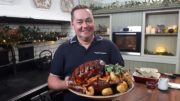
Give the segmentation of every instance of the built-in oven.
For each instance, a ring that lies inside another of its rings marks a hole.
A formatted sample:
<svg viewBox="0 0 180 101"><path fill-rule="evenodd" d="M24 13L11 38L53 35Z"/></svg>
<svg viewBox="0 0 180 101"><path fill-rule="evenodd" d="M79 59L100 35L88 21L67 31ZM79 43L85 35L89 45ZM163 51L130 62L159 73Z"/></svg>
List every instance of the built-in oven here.
<svg viewBox="0 0 180 101"><path fill-rule="evenodd" d="M123 31L119 32L113 32L112 39L112 41L116 44L119 49L121 53L121 54L132 55L140 55L141 51L141 32L132 32L126 31Z"/></svg>

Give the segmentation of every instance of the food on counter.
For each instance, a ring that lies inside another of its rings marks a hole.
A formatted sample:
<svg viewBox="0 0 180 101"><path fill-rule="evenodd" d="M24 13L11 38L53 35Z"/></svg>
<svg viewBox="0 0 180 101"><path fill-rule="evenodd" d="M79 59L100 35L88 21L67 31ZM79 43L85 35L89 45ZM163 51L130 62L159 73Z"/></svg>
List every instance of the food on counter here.
<svg viewBox="0 0 180 101"><path fill-rule="evenodd" d="M129 71L125 69L121 66L117 64L115 65L108 64L110 65L108 65L103 62L105 61L99 60L95 60L93 61L89 61L77 67L73 72L70 79L72 83L71 84L71 89L72 89L81 93L92 96L93 95L97 96L100 95L106 96L109 95L113 95L113 94L126 92L131 86L131 85L133 82L132 77L129 72ZM117 87L118 89L115 88Z"/></svg>
<svg viewBox="0 0 180 101"><path fill-rule="evenodd" d="M158 71L158 69L145 67L140 67L142 68L136 68L136 70L133 74L133 76L135 80L135 82L147 83L146 82L148 81L152 82L150 81L157 82L161 75Z"/></svg>
<svg viewBox="0 0 180 101"><path fill-rule="evenodd" d="M157 78L157 76L155 75L159 74L157 69L151 68L136 68L136 74L139 74L137 75L142 77L149 78Z"/></svg>

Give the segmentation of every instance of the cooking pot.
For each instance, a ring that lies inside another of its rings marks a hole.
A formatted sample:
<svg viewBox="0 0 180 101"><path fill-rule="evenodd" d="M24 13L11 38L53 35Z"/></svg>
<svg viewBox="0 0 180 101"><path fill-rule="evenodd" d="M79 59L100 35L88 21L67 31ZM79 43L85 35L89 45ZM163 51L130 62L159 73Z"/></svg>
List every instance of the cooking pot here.
<svg viewBox="0 0 180 101"><path fill-rule="evenodd" d="M40 52L39 57L37 64L38 64L37 67L41 70L46 70L50 68L52 59L52 52L49 50L44 50Z"/></svg>

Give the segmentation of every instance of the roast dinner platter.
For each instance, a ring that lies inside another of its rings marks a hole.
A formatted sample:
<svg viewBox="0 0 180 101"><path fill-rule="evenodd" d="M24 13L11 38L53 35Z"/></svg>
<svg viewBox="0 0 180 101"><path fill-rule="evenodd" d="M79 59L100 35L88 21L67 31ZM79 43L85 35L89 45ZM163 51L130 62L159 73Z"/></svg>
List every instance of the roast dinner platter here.
<svg viewBox="0 0 180 101"><path fill-rule="evenodd" d="M105 64L105 62L101 60L91 60L93 61L88 61L82 64L73 70L72 74L70 77L70 86L69 91L79 96L86 97L91 99L102 100L109 100L120 96L129 93L134 88L133 77L130 73L128 69L123 68L121 65L117 64L114 65L110 64Z"/></svg>

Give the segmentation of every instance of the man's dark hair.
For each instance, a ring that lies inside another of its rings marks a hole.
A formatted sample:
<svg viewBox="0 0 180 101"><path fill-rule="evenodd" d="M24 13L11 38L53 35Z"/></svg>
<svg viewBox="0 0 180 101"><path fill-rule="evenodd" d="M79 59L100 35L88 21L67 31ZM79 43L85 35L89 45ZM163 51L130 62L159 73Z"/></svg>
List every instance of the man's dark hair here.
<svg viewBox="0 0 180 101"><path fill-rule="evenodd" d="M78 5L74 7L71 12L71 20L73 20L74 14L75 11L81 9L89 9L92 13L92 11L88 6L84 5Z"/></svg>

